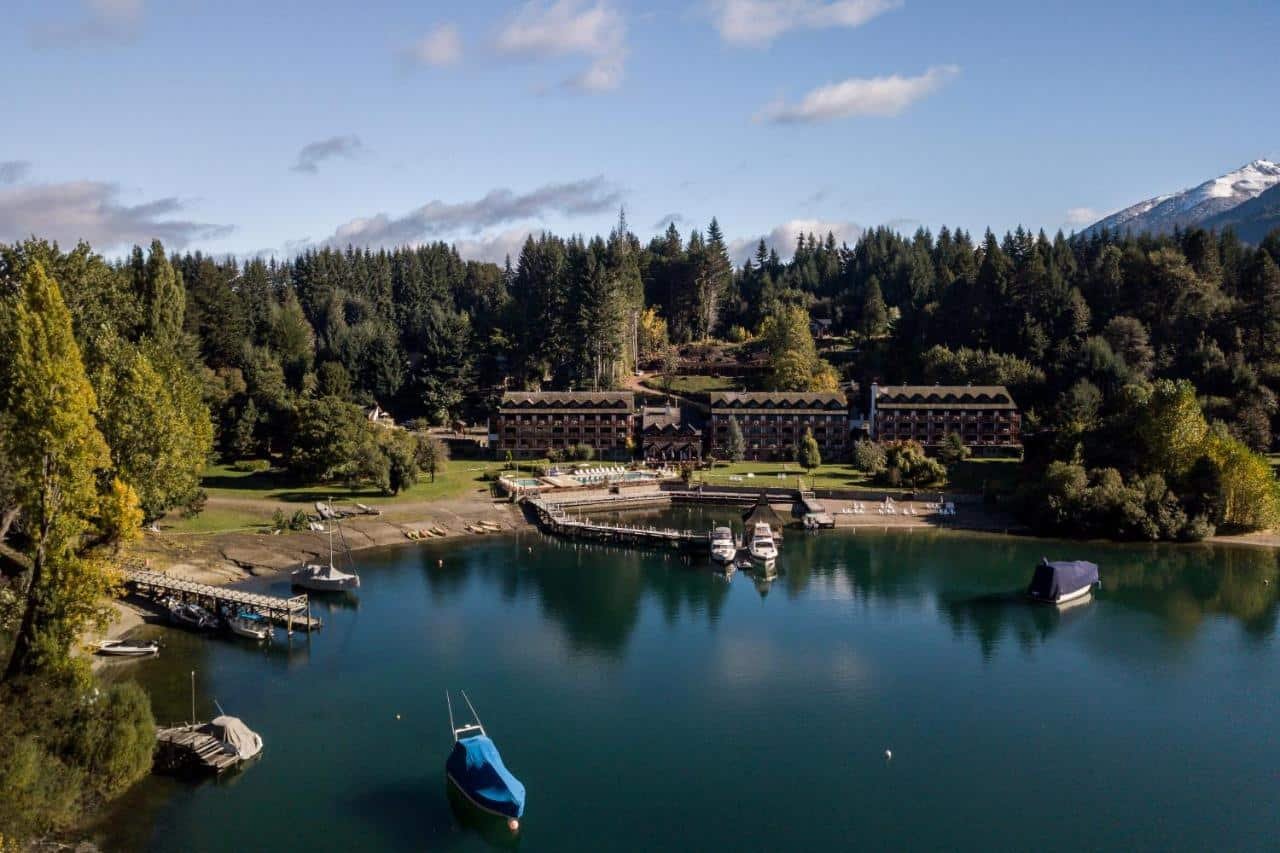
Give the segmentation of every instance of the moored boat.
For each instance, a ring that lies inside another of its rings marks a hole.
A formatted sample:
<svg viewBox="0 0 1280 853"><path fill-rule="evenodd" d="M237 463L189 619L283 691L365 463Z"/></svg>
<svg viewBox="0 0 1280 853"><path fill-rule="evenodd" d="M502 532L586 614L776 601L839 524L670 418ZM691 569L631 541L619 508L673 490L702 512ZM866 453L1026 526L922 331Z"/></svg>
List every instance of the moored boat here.
<svg viewBox="0 0 1280 853"><path fill-rule="evenodd" d="M1027 589L1027 596L1033 601L1061 606L1082 600L1101 584L1098 564L1086 561L1060 561L1052 562L1042 558Z"/></svg>
<svg viewBox="0 0 1280 853"><path fill-rule="evenodd" d="M446 698L454 744L445 766L447 779L465 799L483 812L505 819L508 828L513 832L519 830L519 819L523 816L526 793L524 785L505 767L495 744L488 736L466 694L462 693L473 721L459 726L454 723L451 699L446 691Z"/></svg>
<svg viewBox="0 0 1280 853"><path fill-rule="evenodd" d="M159 643L155 641L144 643L135 643L125 640L116 640L103 640L98 643L95 650L97 654L108 656L135 657L144 657L159 654Z"/></svg>
<svg viewBox="0 0 1280 853"><path fill-rule="evenodd" d="M749 545L749 553L753 563L762 565L766 568L772 567L776 561L778 553L774 540L772 528L766 522L758 522L755 527Z"/></svg>
<svg viewBox="0 0 1280 853"><path fill-rule="evenodd" d="M360 588L360 579L357 574L344 572L335 567L333 539L334 529L337 523L336 519L328 520L329 544L328 564L307 564L291 573L291 581L293 585L317 591L344 591Z"/></svg>
<svg viewBox="0 0 1280 853"><path fill-rule="evenodd" d="M273 633L271 623L263 615L251 610L240 610L227 619L227 625L231 632L239 636L260 641L270 639Z"/></svg>
<svg viewBox="0 0 1280 853"><path fill-rule="evenodd" d="M182 602L170 599L168 606L171 620L179 625L201 631L211 630L217 627L218 621L210 612L197 604Z"/></svg>
<svg viewBox="0 0 1280 853"><path fill-rule="evenodd" d="M211 722L199 727L200 731L213 737L219 742L224 752L235 756L241 761L246 761L260 754L264 744L260 735L250 729L239 718L223 714L214 718Z"/></svg>
<svg viewBox="0 0 1280 853"><path fill-rule="evenodd" d="M736 558L738 549L733 537L732 531L729 527L721 526L713 529L710 540L711 556L714 561L730 566Z"/></svg>

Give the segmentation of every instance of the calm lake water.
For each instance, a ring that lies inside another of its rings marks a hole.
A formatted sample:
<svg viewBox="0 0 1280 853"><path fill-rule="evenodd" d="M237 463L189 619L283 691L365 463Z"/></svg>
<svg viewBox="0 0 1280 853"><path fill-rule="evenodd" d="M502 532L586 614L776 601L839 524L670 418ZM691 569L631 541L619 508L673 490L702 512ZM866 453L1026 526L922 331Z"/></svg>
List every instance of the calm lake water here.
<svg viewBox="0 0 1280 853"><path fill-rule="evenodd" d="M322 608L324 630L268 649L168 631L160 659L127 666L152 693L158 720L189 717L189 671L198 670L200 716L211 716L213 697L265 737L264 757L230 779L198 785L153 777L131 792L107 820L99 841L109 850L486 850L496 842L456 816L446 795L442 766L451 745L444 690L466 688L510 768L528 787L528 807L516 847L526 851L937 849L1137 850L1276 849L1280 841L1280 644L1277 640L1277 557L1268 550L1087 545L918 531L887 533L865 531L788 534L781 547L780 576L767 587L740 571L728 581L676 557L562 543L533 533L357 555L364 581L358 600ZM1104 587L1091 604L1063 612L1025 604L1016 597L1041 555L1100 562ZM700 527L733 513L673 511L679 524Z"/></svg>

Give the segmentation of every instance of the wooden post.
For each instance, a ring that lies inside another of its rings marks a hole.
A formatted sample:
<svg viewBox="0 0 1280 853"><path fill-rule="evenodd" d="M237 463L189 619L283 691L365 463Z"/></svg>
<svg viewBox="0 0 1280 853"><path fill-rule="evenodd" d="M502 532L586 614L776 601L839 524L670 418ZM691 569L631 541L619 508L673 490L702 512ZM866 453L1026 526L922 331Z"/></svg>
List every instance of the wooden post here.
<svg viewBox="0 0 1280 853"><path fill-rule="evenodd" d="M309 635L312 628L312 622L309 598L309 594L306 597L306 619L307 617L306 630Z"/></svg>
<svg viewBox="0 0 1280 853"><path fill-rule="evenodd" d="M287 636L291 637L293 633L292 624L292 608L286 605Z"/></svg>

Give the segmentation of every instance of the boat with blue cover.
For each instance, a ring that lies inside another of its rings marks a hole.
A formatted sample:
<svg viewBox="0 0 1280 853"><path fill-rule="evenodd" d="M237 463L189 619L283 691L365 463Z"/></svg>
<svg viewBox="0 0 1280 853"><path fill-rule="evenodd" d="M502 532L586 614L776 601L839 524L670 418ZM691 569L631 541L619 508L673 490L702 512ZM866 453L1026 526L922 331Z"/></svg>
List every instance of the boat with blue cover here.
<svg viewBox="0 0 1280 853"><path fill-rule="evenodd" d="M505 766L495 744L488 736L466 693L461 692L474 722L455 725L450 695L445 692L454 744L445 766L448 781L473 805L484 812L506 819L508 828L513 832L517 830L525 807L525 787Z"/></svg>
<svg viewBox="0 0 1280 853"><path fill-rule="evenodd" d="M1084 598L1100 585L1099 565L1086 561L1061 561L1051 562L1043 558L1037 567L1027 591L1028 597L1035 601L1062 606Z"/></svg>

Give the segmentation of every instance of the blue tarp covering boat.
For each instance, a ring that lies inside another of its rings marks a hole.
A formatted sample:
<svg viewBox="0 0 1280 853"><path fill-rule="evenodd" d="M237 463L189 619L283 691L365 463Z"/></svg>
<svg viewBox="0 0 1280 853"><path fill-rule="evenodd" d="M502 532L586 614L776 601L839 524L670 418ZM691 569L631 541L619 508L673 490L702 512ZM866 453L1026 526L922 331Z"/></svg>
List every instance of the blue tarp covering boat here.
<svg viewBox="0 0 1280 853"><path fill-rule="evenodd" d="M507 770L493 741L484 734L462 738L456 742L446 764L446 771L451 781L479 807L509 818L520 818L524 813L526 791L524 785Z"/></svg>
<svg viewBox="0 0 1280 853"><path fill-rule="evenodd" d="M1052 562L1043 559L1036 569L1027 591L1028 596L1036 600L1053 603L1061 603L1084 595L1100 582L1099 568L1097 564L1086 561L1062 561Z"/></svg>

